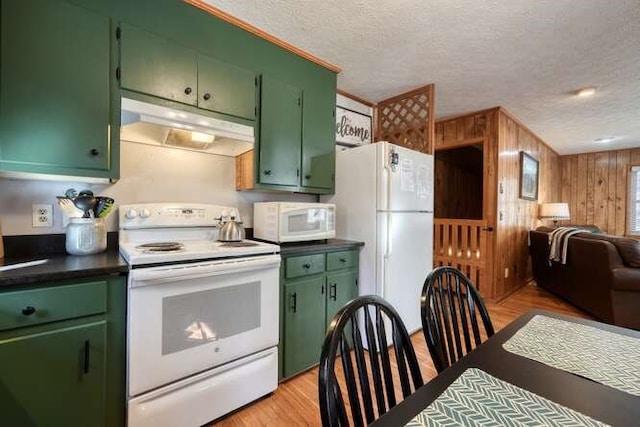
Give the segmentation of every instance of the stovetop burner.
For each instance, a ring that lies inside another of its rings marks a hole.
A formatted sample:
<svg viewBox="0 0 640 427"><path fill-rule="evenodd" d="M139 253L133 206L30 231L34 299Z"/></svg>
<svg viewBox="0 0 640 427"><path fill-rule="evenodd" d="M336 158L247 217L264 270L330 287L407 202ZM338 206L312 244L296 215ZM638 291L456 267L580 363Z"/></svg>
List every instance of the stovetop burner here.
<svg viewBox="0 0 640 427"><path fill-rule="evenodd" d="M247 247L258 246L259 244L254 242L244 241L238 241L236 242L222 242L220 246L223 247Z"/></svg>
<svg viewBox="0 0 640 427"><path fill-rule="evenodd" d="M138 245L136 248L143 250L146 253L157 253L176 252L184 250L184 244L177 242L157 242L155 243L150 243Z"/></svg>

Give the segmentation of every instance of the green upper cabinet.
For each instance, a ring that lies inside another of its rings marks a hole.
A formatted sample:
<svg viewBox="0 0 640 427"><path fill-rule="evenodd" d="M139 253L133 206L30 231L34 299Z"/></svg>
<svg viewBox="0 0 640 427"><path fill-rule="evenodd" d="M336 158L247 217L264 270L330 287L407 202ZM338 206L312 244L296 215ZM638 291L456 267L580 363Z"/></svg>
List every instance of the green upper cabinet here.
<svg viewBox="0 0 640 427"><path fill-rule="evenodd" d="M256 99L258 80L255 73L237 66L202 55L198 55L198 107L204 109L251 120L256 120Z"/></svg>
<svg viewBox="0 0 640 427"><path fill-rule="evenodd" d="M334 189L335 153L335 92L329 96L325 93L316 93L316 90L306 90L304 95L303 108L302 168L301 185L307 187Z"/></svg>
<svg viewBox="0 0 640 427"><path fill-rule="evenodd" d="M129 25L123 23L120 27L121 50L120 55L120 82L122 88L137 92L143 93L182 103L193 105L197 105L198 59L196 52L158 36Z"/></svg>
<svg viewBox="0 0 640 427"><path fill-rule="evenodd" d="M335 156L335 73L323 73L302 89L266 74L262 76L260 104L260 129L258 143L259 151L257 156L251 152L240 155L236 161L236 189L241 190L261 189L291 191L318 194L331 194L334 188Z"/></svg>
<svg viewBox="0 0 640 427"><path fill-rule="evenodd" d="M288 186L298 186L300 171L299 167L301 148L301 93L298 88L269 77L263 76L261 88L261 107L259 141L259 167L257 179L258 183Z"/></svg>
<svg viewBox="0 0 640 427"><path fill-rule="evenodd" d="M103 177L117 177L118 150L118 128L110 130L112 116L119 116L112 101L111 48L110 42L111 26L109 17L61 1L45 0L2 0L0 4L1 21L0 38L0 170L8 171ZM114 145L108 140L113 132Z"/></svg>
<svg viewBox="0 0 640 427"><path fill-rule="evenodd" d="M154 96L211 111L250 120L256 120L257 79L255 72L240 67L199 53L193 50L151 33L123 23L120 28L121 49L120 70L121 88L128 90Z"/></svg>

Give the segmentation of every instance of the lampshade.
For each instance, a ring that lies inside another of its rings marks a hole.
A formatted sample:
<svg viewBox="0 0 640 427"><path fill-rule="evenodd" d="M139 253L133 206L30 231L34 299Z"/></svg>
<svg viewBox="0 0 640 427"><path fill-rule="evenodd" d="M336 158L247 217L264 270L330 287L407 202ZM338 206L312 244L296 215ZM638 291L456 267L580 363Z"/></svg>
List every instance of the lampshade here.
<svg viewBox="0 0 640 427"><path fill-rule="evenodd" d="M540 207L540 219L548 219L556 221L559 220L566 220L570 219L569 207L567 203L543 203Z"/></svg>

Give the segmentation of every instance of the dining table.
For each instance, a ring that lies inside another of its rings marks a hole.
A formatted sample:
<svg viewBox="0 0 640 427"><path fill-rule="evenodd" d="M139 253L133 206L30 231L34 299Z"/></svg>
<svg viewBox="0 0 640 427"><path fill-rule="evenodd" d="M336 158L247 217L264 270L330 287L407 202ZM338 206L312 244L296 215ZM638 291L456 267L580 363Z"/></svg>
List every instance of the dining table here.
<svg viewBox="0 0 640 427"><path fill-rule="evenodd" d="M570 422L563 418L559 423L540 418L534 425L593 425L636 426L640 425L640 346L640 332L591 320L583 319L543 310L533 309L520 316L458 361L440 373L375 421L371 426L472 425L488 425L487 421L474 421L473 415L483 416L484 409L506 411L505 419L492 425L515 424L522 411L511 404L522 406L529 416L535 417L549 409L549 420L558 415L573 417ZM492 408L482 406L483 393L490 396ZM458 398L462 385L475 394Z"/></svg>

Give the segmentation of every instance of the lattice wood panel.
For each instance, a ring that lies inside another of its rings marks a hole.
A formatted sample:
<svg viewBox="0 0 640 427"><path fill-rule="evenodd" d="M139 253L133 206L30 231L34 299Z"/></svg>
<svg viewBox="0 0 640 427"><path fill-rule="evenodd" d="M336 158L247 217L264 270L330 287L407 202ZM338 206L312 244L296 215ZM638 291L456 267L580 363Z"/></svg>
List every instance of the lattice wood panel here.
<svg viewBox="0 0 640 427"><path fill-rule="evenodd" d="M434 85L432 84L380 102L377 106L377 139L388 141L418 151L429 153L433 153L434 143Z"/></svg>

